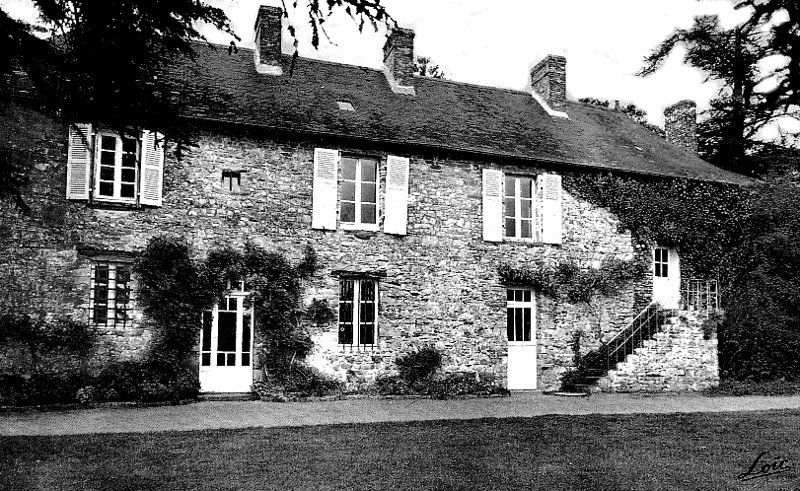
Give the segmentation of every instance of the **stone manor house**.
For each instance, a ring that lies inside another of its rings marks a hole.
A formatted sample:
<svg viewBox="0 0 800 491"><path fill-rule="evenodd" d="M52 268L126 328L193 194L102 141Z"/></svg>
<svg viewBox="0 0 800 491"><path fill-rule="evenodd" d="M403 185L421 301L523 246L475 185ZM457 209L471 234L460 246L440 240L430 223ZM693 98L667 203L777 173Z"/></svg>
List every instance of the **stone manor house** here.
<svg viewBox="0 0 800 491"><path fill-rule="evenodd" d="M550 55L532 68L529 90L506 90L414 75L414 31L396 28L383 46L384 70L293 57L281 52L281 9L262 6L257 13L254 50L196 45L197 61L174 65L169 73L186 105L185 120L201 129L196 146L177 157L174 146L150 131L133 138L81 122L63 125L22 100L13 103L0 135L10 145L29 148L36 163L26 198L32 209L25 215L6 205L0 211L0 282L28 289L48 312L84 320L103 334L98 356L135 357L145 348L149 335L135 301L136 279L131 273L132 257L156 234L178 234L187 238L199 258L216 245L243 246L247 240L298 259L305 244L317 250L320 269L305 287L306 301L326 299L338 314L335 321L311 327L315 346L309 363L354 385L393 369L395 357L421 345L434 344L445 353L446 369L490 377L511 389L554 389L572 362L570 334L598 315L500 280L498 269L501 264L520 266L571 258L586 266L608 258L631 259L636 251L630 234L609 211L571 195L563 184L570 175L610 173L648 180L688 179L738 184L744 179L710 165L696 156L694 103L684 101L666 109L666 141L619 111L567 101L566 58ZM598 383L606 390L697 390L717 383L716 341L703 339L695 311L674 318L622 357ZM246 392L259 371L252 313L245 310L247 292L236 289L204 315L197 360L203 392ZM605 342L630 332L653 308L684 309L691 284L713 297L713 283L680 278L680 250L662 243L652 251L652 272L605 304L600 318ZM636 305L637 291L655 304Z"/></svg>

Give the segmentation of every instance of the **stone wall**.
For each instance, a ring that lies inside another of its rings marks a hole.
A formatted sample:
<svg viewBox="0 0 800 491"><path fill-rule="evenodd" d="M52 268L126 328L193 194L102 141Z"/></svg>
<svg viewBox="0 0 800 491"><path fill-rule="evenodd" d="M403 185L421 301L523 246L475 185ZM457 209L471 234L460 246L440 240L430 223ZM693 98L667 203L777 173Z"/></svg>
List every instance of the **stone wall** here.
<svg viewBox="0 0 800 491"><path fill-rule="evenodd" d="M549 169L379 148L347 148L336 143L280 139L269 133L227 128L210 128L199 135L197 146L184 152L181 161L169 150L164 179L164 204L161 208L117 209L64 200L66 129L34 112L25 117L40 118L47 143L57 151L44 154L35 172L30 194L31 213L21 214L5 203L0 211L4 233L0 241L3 259L0 284L12 276L50 278L43 265L53 265L69 279L43 293L55 312L87 320L90 258L82 250L138 251L153 236L166 233L185 236L199 258L212 247L229 244L240 248L249 241L298 259L305 244L315 247L321 269L307 285L305 302L323 298L336 308L338 291L337 270L380 272L378 328L380 340L374 349L347 349L337 345L336 324L312 328L316 348L310 360L324 371L357 383L393 368L393 359L418 345L432 343L445 351L447 370L488 372L501 381L506 377L505 286L500 284L496 268L504 262L520 266L536 262L555 263L569 256L587 267L592 261L634 255L630 234L619 230L619 221L607 211L563 193L564 241L562 246L520 242L487 243L482 240L481 170L486 167L532 176ZM382 157L381 180L385 180L386 154L411 157L407 236L397 236L376 232L311 230L313 148L317 146ZM539 388L553 388L573 360L568 341L576 327L588 332L587 351L626 326L634 314L634 291L648 288L648 279L644 278L614 298L602 299L600 311L581 306L558 304L547 298L538 298ZM141 351L149 334L139 325L124 333L107 333L116 351L106 349L107 355ZM236 195L222 191L222 170L241 170L246 190ZM13 130L2 134L11 141Z"/></svg>
<svg viewBox="0 0 800 491"><path fill-rule="evenodd" d="M599 381L598 386L601 390L612 392L658 392L699 391L718 385L719 381L717 349L717 338L705 339L702 327L704 320L703 315L695 311L680 311L678 315L669 319L661 331L630 355L604 378Z"/></svg>

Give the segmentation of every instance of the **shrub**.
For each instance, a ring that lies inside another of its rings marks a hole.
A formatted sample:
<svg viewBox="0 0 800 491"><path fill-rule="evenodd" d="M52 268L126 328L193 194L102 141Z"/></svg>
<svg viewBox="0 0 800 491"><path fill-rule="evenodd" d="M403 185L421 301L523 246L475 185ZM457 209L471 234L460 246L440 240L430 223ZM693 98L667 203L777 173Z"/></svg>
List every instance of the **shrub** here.
<svg viewBox="0 0 800 491"><path fill-rule="evenodd" d="M292 371L279 377L266 373L263 380L258 381L253 384L253 392L261 400L284 401L288 398L306 397L315 396L319 397L341 393L344 387L342 382L324 374L315 368L302 363L294 365Z"/></svg>
<svg viewBox="0 0 800 491"><path fill-rule="evenodd" d="M438 399L446 399L459 396L470 395L508 395L510 391L497 385L493 377L487 374L482 375L475 373L448 372L440 375L434 375L418 380L410 385L401 375L389 374L383 374L376 377L374 386L377 392L382 395L409 395L414 394L427 396Z"/></svg>
<svg viewBox="0 0 800 491"><path fill-rule="evenodd" d="M395 362L399 372L400 377L404 380L411 386L422 380L428 379L437 371L441 368L443 361L443 356L440 350L431 345L425 345L398 357Z"/></svg>

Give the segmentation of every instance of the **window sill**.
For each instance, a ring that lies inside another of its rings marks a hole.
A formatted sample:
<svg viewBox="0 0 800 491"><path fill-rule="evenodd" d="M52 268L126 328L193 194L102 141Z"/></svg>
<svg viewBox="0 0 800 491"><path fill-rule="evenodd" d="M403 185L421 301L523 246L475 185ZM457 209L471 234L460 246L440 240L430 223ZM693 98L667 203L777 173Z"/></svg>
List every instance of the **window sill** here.
<svg viewBox="0 0 800 491"><path fill-rule="evenodd" d="M141 206L134 201L108 200L95 198L89 201L89 206L93 208L97 208L117 210L131 210L141 208Z"/></svg>
<svg viewBox="0 0 800 491"><path fill-rule="evenodd" d="M522 243L535 245L542 244L542 242L534 238L529 238L509 237L504 237L502 242Z"/></svg>
<svg viewBox="0 0 800 491"><path fill-rule="evenodd" d="M343 223L339 223L339 229L347 231L358 231L377 232L381 231L379 225L375 224L365 224Z"/></svg>

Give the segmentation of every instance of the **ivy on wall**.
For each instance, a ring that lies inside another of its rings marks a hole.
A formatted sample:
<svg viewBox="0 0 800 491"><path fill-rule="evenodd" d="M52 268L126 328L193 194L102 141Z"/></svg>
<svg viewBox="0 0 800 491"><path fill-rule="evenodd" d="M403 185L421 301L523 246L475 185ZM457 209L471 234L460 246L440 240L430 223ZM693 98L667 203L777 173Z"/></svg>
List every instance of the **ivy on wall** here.
<svg viewBox="0 0 800 491"><path fill-rule="evenodd" d="M689 277L693 276L711 278L718 276L725 257L739 238L740 222L745 210L745 201L749 193L747 189L740 186L681 179L658 179L646 180L603 174L573 174L564 177L564 187L573 196L609 210L620 219L621 226L630 230L637 245L648 251L656 243L679 247L683 276Z"/></svg>

